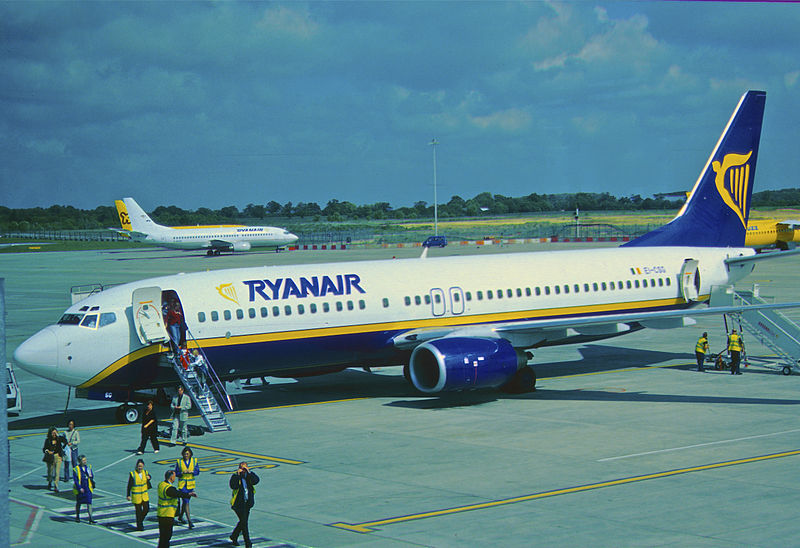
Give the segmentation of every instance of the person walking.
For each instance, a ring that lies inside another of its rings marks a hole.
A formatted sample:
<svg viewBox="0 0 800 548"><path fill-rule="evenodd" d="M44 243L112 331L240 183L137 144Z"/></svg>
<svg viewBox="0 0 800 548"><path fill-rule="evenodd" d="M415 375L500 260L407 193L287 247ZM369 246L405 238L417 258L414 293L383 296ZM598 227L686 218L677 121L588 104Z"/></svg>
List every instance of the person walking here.
<svg viewBox="0 0 800 548"><path fill-rule="evenodd" d="M142 418L141 435L141 440L140 445L137 451L139 455L143 454L148 438L150 441L155 453L159 453L159 443L157 437L157 418L155 413L153 401L148 399Z"/></svg>
<svg viewBox="0 0 800 548"><path fill-rule="evenodd" d="M731 333L728 337L728 347L731 357L731 374L740 375L740 357L744 346L740 335L738 334L736 329L732 329Z"/></svg>
<svg viewBox="0 0 800 548"><path fill-rule="evenodd" d="M249 470L246 462L241 462L237 471L231 477L229 481L229 485L232 490L231 507L236 514L239 520L231 535L229 537L234 546L238 546L238 539L240 532L244 539L246 548L250 548L252 544L249 533L249 527L248 523L250 511L254 505L255 485L259 483L260 479L255 473Z"/></svg>
<svg viewBox="0 0 800 548"><path fill-rule="evenodd" d="M707 351L708 353L709 347L708 336L707 332L703 332L702 336L698 340L696 344L695 350L695 354L697 362L697 371L702 372L704 371L704 362Z"/></svg>
<svg viewBox="0 0 800 548"><path fill-rule="evenodd" d="M137 530L141 531L144 530L143 522L149 511L149 496L148 489L152 488L151 481L151 476L145 469L144 460L138 459L134 470L130 472L127 487L127 500L131 501L135 507Z"/></svg>
<svg viewBox="0 0 800 548"><path fill-rule="evenodd" d="M158 499L157 513L159 526L159 539L158 548L169 548L174 525L174 519L178 510L178 502L179 498L197 497L195 493L182 493L171 484L175 481L176 475L174 470L170 469L165 472L164 477L164 481L160 482L157 489Z"/></svg>
<svg viewBox="0 0 800 548"><path fill-rule="evenodd" d="M73 492L76 496L75 517L75 522L80 522L80 505L85 504L87 508L89 523L94 524L96 523L92 516L92 499L95 482L92 467L87 462L87 457L81 454L78 458L78 465L73 468Z"/></svg>
<svg viewBox="0 0 800 548"><path fill-rule="evenodd" d="M67 423L67 429L61 436L64 443L64 482L68 482L71 480L72 468L78 464L78 447L80 443L80 434L75 427L75 420L69 419Z"/></svg>
<svg viewBox="0 0 800 548"><path fill-rule="evenodd" d="M43 446L43 457L42 461L46 463L47 467L47 486L48 490L54 490L55 493L59 493L59 487L60 469L64 453L64 440L59 434L56 426L51 426L48 430L47 436Z"/></svg>
<svg viewBox="0 0 800 548"><path fill-rule="evenodd" d="M178 386L176 395L172 400L171 404L172 416L172 429L170 439L170 443L175 444L177 437L181 439L183 443L188 443L188 413L191 408L191 400L187 394L185 394L183 386Z"/></svg>
<svg viewBox="0 0 800 548"><path fill-rule="evenodd" d="M174 470L178 478L178 490L185 494L195 492L196 484L195 478L200 472L197 459L193 455L192 449L188 447L184 447L182 451L182 458L178 459ZM191 518L188 498L182 496L184 500L180 507L178 514L178 519L180 523L184 523L182 517L185 513L190 530L194 527Z"/></svg>

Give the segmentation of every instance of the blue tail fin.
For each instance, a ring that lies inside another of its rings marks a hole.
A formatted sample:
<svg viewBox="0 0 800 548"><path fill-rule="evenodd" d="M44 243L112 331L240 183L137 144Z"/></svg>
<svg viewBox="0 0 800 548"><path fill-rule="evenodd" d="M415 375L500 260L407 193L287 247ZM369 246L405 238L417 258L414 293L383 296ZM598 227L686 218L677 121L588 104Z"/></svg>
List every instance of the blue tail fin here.
<svg viewBox="0 0 800 548"><path fill-rule="evenodd" d="M742 97L722 135L683 207L671 222L623 245L629 246L690 246L713 247L743 247L744 243L765 104L766 93L762 91L748 91Z"/></svg>

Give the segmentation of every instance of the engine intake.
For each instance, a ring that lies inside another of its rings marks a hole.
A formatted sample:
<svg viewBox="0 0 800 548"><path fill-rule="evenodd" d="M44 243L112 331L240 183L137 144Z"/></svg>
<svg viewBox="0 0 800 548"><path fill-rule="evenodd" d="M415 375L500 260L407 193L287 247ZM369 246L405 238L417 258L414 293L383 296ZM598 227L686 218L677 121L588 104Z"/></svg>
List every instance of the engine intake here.
<svg viewBox="0 0 800 548"><path fill-rule="evenodd" d="M412 353L409 364L409 371L412 384L420 391L426 393L497 387L506 383L517 371L527 363L527 356L524 352L516 350L509 342L503 339L453 337L432 340L417 346Z"/></svg>

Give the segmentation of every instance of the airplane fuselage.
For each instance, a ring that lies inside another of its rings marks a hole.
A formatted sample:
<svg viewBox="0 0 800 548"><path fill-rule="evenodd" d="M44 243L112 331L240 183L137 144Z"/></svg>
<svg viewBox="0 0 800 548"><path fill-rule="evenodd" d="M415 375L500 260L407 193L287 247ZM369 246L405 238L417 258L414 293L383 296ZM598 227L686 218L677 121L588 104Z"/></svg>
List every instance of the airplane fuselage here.
<svg viewBox="0 0 800 548"><path fill-rule="evenodd" d="M131 295L136 288L153 287L175 292L183 307L186 326L222 379L271 374L291 376L342 369L346 367L407 364L413 338L446 329L449 335L496 338L495 327L534 321L687 308L707 298L713 286L730 284L750 272L751 268L727 268L724 258L755 253L747 248L655 248L618 248L495 255L245 268L166 276L113 287L84 299L66 310L60 323L46 327L17 350L17 362L34 373L67 385L103 390L129 390L175 383L174 373L159 363L166 346L140 342ZM503 334L517 349L606 338L626 331L526 330L517 334ZM687 258L696 260L695 297L687 300L681 277Z"/></svg>

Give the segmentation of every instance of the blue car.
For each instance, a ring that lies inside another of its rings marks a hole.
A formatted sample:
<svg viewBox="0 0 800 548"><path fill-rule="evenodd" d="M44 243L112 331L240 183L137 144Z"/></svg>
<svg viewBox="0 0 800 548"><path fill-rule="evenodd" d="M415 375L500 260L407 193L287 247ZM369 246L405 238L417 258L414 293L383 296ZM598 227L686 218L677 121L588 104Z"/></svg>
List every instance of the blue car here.
<svg viewBox="0 0 800 548"><path fill-rule="evenodd" d="M432 247L440 247L442 248L447 246L447 241L446 236L442 235L435 236L431 236L426 239L422 245L429 248Z"/></svg>

